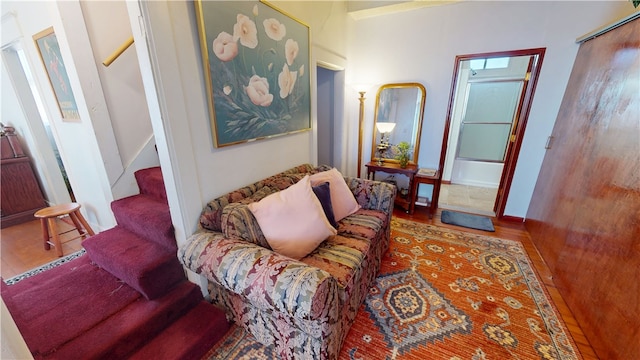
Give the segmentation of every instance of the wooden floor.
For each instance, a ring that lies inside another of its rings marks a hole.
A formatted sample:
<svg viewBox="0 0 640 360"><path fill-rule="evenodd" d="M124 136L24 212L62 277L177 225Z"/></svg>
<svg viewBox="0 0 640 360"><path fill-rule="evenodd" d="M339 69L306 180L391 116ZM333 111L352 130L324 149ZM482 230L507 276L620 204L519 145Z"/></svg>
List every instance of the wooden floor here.
<svg viewBox="0 0 640 360"><path fill-rule="evenodd" d="M433 219L429 219L426 208L416 206L416 210L412 216L397 208L394 212L394 216L453 229L511 240L520 241L524 246L548 292L560 313L580 351L585 359L598 359L570 311L555 286L548 268L535 248L523 223L493 220L496 231L492 233L445 224L440 221L440 209ZM0 233L1 245L1 262L0 274L6 279L36 267L57 259L54 248L48 251L44 250L39 220L30 222L2 229ZM65 255L82 249L80 238L63 243L63 250ZM63 221L59 221L59 226L65 230L73 228ZM64 236L68 239L78 233L72 232Z"/></svg>
<svg viewBox="0 0 640 360"><path fill-rule="evenodd" d="M535 247L523 223L506 221L500 221L493 218L493 223L496 231L492 233L484 231L465 228L442 223L440 219L440 208L433 219L429 219L426 208L417 206L413 215L408 215L401 209L396 208L394 211L394 216L405 219L409 219L414 221L472 233L480 234L498 238L519 241L523 244L536 270L569 330L584 359L598 359L595 353L557 289L553 282L553 278L547 266Z"/></svg>
<svg viewBox="0 0 640 360"><path fill-rule="evenodd" d="M7 279L34 268L58 259L55 248L52 245L50 250L45 250L44 247L40 221L36 219L28 222L4 228L0 232L0 255L1 259L0 274L3 279ZM61 232L71 231L61 236L63 254L67 255L82 249L81 240L78 235L73 226L63 220L57 219L57 225Z"/></svg>

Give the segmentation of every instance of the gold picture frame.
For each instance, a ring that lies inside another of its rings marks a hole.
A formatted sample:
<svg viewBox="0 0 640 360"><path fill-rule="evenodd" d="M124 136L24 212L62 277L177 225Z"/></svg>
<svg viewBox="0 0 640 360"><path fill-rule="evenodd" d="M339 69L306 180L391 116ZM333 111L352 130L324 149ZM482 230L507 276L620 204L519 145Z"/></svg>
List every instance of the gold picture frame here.
<svg viewBox="0 0 640 360"><path fill-rule="evenodd" d="M304 131L311 129L310 67L310 31L309 26L265 2L235 1L197 1L195 3L211 126L215 148Z"/></svg>
<svg viewBox="0 0 640 360"><path fill-rule="evenodd" d="M50 27L34 35L33 39L37 48L43 65L48 76L49 81L58 105L61 116L63 120L73 120L80 119L76 101L72 90L64 62L62 58L59 45L53 27Z"/></svg>

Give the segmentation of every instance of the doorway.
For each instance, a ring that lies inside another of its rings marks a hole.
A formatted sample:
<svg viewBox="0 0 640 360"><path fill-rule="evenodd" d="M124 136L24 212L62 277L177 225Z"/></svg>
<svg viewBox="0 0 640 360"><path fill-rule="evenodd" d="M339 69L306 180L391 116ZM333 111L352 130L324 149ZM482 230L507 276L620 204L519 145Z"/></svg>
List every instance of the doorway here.
<svg viewBox="0 0 640 360"><path fill-rule="evenodd" d="M2 86L4 91L2 101L10 115L2 119L4 125L15 127L22 148L30 161L30 165L36 173L39 185L48 204L67 203L74 200L72 189L68 182L56 144L53 138L52 128L47 119L47 114L33 77L30 66L23 51L23 40L3 44L0 54L2 58ZM26 217L19 222L4 224L9 226L3 227L0 248L2 261L1 276L6 279L47 263L59 259L54 251L43 251L41 221ZM72 234L63 234L63 247L64 253L71 253L81 249L80 239L72 240L68 237ZM72 228L64 221L57 221L60 231L64 232Z"/></svg>
<svg viewBox="0 0 640 360"><path fill-rule="evenodd" d="M341 146L346 142L341 138L346 131L341 131L343 125L341 121L344 107L344 72L342 68L329 64L319 62L317 68L317 163L334 167L341 168L343 164L340 156L335 156L344 153Z"/></svg>
<svg viewBox="0 0 640 360"><path fill-rule="evenodd" d="M73 191L67 177L53 134L53 130L49 123L47 114L27 60L22 49L22 41L3 45L1 54L8 76L3 78L3 86L12 86L15 91L15 97L8 94L3 101L7 101L9 105L21 110L23 113L15 113L13 118L4 125L13 125L18 130L18 134L24 141L23 146L26 153L31 157L32 165L36 172L47 202L55 204L64 203L74 200Z"/></svg>
<svg viewBox="0 0 640 360"><path fill-rule="evenodd" d="M442 182L439 207L484 215L503 217L509 190L522 141L533 96L545 49L524 50L466 55L456 57L453 82L441 156Z"/></svg>

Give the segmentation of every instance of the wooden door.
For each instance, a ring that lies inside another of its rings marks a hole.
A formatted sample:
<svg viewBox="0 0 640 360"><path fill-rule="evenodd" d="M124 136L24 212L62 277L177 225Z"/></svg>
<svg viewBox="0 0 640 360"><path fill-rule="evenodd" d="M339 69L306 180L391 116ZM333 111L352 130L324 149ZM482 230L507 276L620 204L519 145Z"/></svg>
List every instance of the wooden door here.
<svg viewBox="0 0 640 360"><path fill-rule="evenodd" d="M640 20L637 19L581 44L555 125L551 147L546 154L527 215L526 225L534 242L553 273L553 279L599 357L603 359L631 359L640 356L640 86Z"/></svg>

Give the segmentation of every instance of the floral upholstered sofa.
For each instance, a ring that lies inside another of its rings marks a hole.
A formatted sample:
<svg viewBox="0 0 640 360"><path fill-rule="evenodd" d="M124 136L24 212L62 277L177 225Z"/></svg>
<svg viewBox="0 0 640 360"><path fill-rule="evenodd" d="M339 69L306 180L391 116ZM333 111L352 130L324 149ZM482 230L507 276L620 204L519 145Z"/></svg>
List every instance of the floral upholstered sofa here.
<svg viewBox="0 0 640 360"><path fill-rule="evenodd" d="M199 228L178 251L179 259L186 267L208 279L211 301L225 309L228 317L243 327L263 344L272 346L282 358L311 359L336 359L357 312L378 272L382 256L389 247L390 225L396 189L387 183L355 178L343 178L358 205L358 211L337 222L337 234L329 237L309 254L298 260L280 254L272 250L249 206L272 194L282 191L299 182L307 175L325 172L331 168L324 166L315 168L308 164L299 166L237 190L209 202L201 214Z"/></svg>

